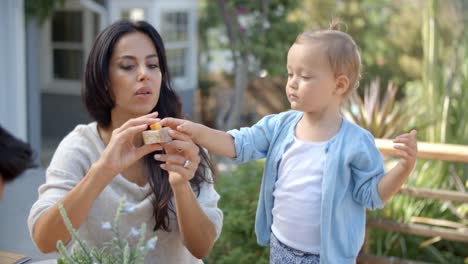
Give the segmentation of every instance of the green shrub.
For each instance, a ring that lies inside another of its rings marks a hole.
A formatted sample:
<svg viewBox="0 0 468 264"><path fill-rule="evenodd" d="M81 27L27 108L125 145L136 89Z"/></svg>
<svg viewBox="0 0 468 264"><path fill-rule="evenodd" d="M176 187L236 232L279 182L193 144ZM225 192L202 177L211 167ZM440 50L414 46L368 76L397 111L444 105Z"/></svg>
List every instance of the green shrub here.
<svg viewBox="0 0 468 264"><path fill-rule="evenodd" d="M64 221L65 225L71 236L79 246L71 252L67 252L65 246L60 239L57 243L57 248L59 253L58 264L113 264L117 263L128 264L143 264L145 257L149 250L154 250L157 240L156 236L150 239L145 244L146 224L142 224L139 230L134 227L127 237L122 236L119 229L120 217L122 213L129 212L130 208L126 207L126 199L125 197L120 200L118 209L117 209L113 224L106 222L101 225L104 230L108 230L114 234L112 240L107 242L101 247L89 247L85 240L80 239L77 232L72 225L66 211L61 203L58 204L59 211ZM129 243L130 239L137 239L138 243L133 246Z"/></svg>
<svg viewBox="0 0 468 264"><path fill-rule="evenodd" d="M231 172L222 174L216 184L216 189L219 193L221 197L219 206L223 210L224 216L223 230L211 253L208 258L203 261L208 264L249 263L266 264L269 260L269 247L258 246L254 229L255 216L264 162L260 161L256 161L241 165L235 170Z"/></svg>

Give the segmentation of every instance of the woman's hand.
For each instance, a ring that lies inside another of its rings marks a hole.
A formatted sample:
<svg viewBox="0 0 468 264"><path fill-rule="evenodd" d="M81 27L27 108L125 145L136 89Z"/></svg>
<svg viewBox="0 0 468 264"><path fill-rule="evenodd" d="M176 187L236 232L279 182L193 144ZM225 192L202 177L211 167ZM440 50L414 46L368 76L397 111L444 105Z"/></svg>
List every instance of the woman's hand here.
<svg viewBox="0 0 468 264"><path fill-rule="evenodd" d="M147 129L148 125L152 124L158 121L157 117L158 113L156 112L133 119L131 119L126 122L120 127L114 130L108 143L98 162L104 167L112 171L114 176L118 174L144 156L154 151L163 149L160 144L143 145L139 147L135 146L135 136L140 136L143 131Z"/></svg>
<svg viewBox="0 0 468 264"><path fill-rule="evenodd" d="M165 150L166 154L156 154L154 157L156 160L166 162L161 164L161 168L169 172L169 181L172 187L174 187L188 182L193 178L200 162L199 147L191 140L189 136L174 130L170 130L169 132L174 141L166 143L162 145Z"/></svg>

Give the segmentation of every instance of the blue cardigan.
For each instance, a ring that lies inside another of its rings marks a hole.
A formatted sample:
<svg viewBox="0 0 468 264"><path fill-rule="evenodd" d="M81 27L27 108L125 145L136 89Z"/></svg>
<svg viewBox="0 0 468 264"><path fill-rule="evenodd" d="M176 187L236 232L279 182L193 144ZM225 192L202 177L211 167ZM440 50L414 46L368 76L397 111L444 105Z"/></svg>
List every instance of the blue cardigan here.
<svg viewBox="0 0 468 264"><path fill-rule="evenodd" d="M372 209L384 207L377 189L379 181L384 174L383 159L375 145L373 136L366 130L344 119L337 134L330 139L325 148L326 158L322 183L321 228L321 248L320 253L321 263L355 263L365 235L366 208ZM261 186L257 210L255 227L258 243L265 246L269 244L272 221L272 210L274 202L273 192L278 175L278 168L282 156L294 141L295 127L304 112L290 111L266 116L257 123L251 127L227 131L234 137L236 153L235 161L241 163L266 157L266 161Z"/></svg>

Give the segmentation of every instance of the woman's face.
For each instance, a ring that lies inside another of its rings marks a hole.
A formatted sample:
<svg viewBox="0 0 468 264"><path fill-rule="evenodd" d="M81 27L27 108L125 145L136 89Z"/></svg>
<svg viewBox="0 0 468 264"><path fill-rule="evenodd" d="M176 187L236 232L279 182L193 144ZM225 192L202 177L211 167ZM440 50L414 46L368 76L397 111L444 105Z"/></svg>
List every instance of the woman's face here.
<svg viewBox="0 0 468 264"><path fill-rule="evenodd" d="M111 93L114 104L112 111L112 119L127 119L137 117L149 113L156 105L159 98L162 76L159 66L158 55L155 46L149 37L143 33L139 32L134 32L122 36L115 46L109 65L109 76L111 87Z"/></svg>

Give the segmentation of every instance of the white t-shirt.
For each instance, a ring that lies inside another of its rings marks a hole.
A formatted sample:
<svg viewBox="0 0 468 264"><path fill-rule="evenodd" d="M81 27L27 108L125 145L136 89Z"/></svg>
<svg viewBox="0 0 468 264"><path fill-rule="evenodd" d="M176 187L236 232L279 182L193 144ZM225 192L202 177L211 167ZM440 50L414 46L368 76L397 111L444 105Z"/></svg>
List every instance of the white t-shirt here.
<svg viewBox="0 0 468 264"><path fill-rule="evenodd" d="M146 240L156 235L158 240L155 250L149 251L144 263L204 263L192 255L183 244L175 215L171 214L170 226L171 232L162 231L152 232L155 224L151 200L152 194L149 183L142 187L129 181L119 173L97 198L86 219L78 230L79 237L87 242L89 246L100 245L109 241L113 235L111 230L102 229L102 224L106 222L113 223L114 217L121 198L125 195L131 212L121 214L120 227L121 237L127 237L133 227L139 229L142 223L147 224ZM50 207L54 205L59 201L80 182L91 166L100 156L105 147L98 133L96 123L91 123L87 125L79 125L68 135L64 138L58 147L46 172L46 182L39 187L39 197L31 209L28 221L28 226L31 234L38 218ZM197 199L204 211L216 227L217 237L221 233L223 215L217 204L219 197L212 184L202 182L200 193ZM136 244L138 237L131 241Z"/></svg>
<svg viewBox="0 0 468 264"><path fill-rule="evenodd" d="M283 154L278 171L278 178L275 184L275 189L273 193L275 199L272 211L273 217L272 231L277 238L283 243L293 248L306 252L316 254L320 254L320 239L321 195L321 186L325 157L325 150L326 142L305 142L295 138L291 147Z"/></svg>

